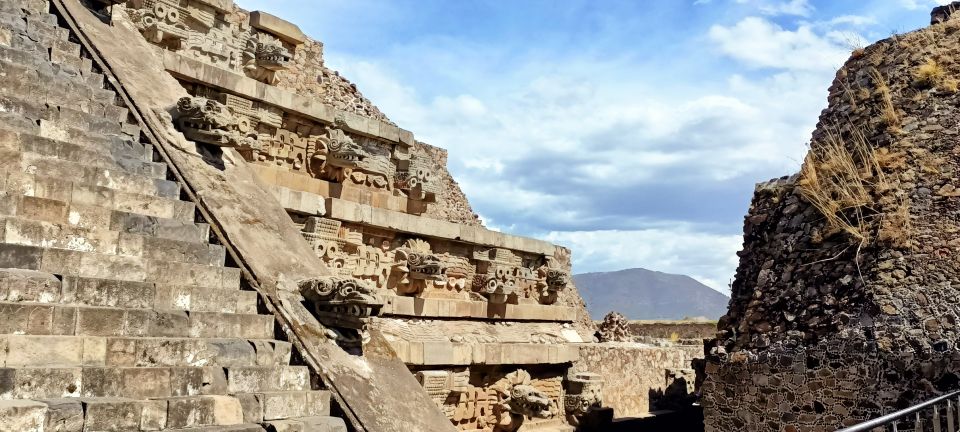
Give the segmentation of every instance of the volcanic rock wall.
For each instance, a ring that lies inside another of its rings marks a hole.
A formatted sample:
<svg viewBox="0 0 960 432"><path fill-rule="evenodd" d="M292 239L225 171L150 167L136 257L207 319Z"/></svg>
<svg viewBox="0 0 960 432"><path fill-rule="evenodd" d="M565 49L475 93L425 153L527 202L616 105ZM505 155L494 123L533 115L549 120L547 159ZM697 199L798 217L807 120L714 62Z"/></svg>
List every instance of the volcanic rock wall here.
<svg viewBox="0 0 960 432"><path fill-rule="evenodd" d="M857 51L838 72L829 92L829 106L822 114L800 174L758 185L744 225L744 241L728 314L720 320L707 371L703 402L707 431L830 430L848 426L956 388L960 371L957 319L960 314L960 262L956 260L960 238L958 194L958 97L956 77L960 77L960 21L951 19L911 33L894 36Z"/></svg>

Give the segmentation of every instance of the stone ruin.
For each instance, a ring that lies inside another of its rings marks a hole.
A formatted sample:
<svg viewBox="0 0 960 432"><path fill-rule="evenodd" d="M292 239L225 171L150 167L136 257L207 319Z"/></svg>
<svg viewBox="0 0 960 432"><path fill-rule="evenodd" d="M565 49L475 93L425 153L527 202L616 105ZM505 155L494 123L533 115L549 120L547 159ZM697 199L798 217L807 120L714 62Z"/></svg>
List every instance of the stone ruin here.
<svg viewBox="0 0 960 432"><path fill-rule="evenodd" d="M960 331L958 327L960 283L958 204L958 152L960 22L951 5L935 9L931 27L897 35L855 52L838 72L829 92L829 107L822 113L800 173L758 185L744 224L745 239L728 314L719 321L716 339L710 343L703 397L706 431L832 431L889 413L957 388L960 378Z"/></svg>
<svg viewBox="0 0 960 432"><path fill-rule="evenodd" d="M625 316L617 312L609 312L598 326L597 333L597 337L600 342L628 342L632 340L632 336L628 326L628 322Z"/></svg>
<svg viewBox="0 0 960 432"><path fill-rule="evenodd" d="M1 431L446 431L569 431L609 420L610 407L623 416L646 413L649 390L668 387L669 369L688 366L689 354L651 347L637 348L593 343L594 327L570 278L570 250L552 244L484 229L446 167L446 151L415 140L414 134L395 125L349 82L323 65L323 44L305 36L295 25L262 11L246 12L227 0L6 0L0 4L0 417ZM627 382L622 375L628 370L645 378Z"/></svg>

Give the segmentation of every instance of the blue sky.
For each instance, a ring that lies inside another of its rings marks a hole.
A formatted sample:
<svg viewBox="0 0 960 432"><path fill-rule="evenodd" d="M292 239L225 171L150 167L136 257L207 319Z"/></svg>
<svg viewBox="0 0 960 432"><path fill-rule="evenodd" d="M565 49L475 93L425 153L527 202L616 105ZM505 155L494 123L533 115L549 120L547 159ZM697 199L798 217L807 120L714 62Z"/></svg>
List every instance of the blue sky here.
<svg viewBox="0 0 960 432"><path fill-rule="evenodd" d="M237 0L243 8L265 10L296 23L309 35L324 42L327 66L340 71L397 124L414 132L418 139L449 150L449 168L489 228L546 239L573 247L575 273L638 267L690 275L724 293L736 267L743 223L755 183L797 171L835 72L853 48L926 25L933 0L603 0L395 0Z"/></svg>

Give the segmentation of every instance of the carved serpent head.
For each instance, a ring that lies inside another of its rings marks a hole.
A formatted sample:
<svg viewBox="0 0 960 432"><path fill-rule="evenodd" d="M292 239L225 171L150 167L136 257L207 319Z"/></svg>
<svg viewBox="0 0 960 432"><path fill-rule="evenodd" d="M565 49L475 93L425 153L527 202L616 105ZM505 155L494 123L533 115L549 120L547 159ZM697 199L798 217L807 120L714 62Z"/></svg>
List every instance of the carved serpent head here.
<svg viewBox="0 0 960 432"><path fill-rule="evenodd" d="M254 144L240 134L238 120L225 105L217 101L201 97L182 97L178 101L174 115L175 126L183 133L186 138L192 141L219 146L229 146L238 147L253 146Z"/></svg>
<svg viewBox="0 0 960 432"><path fill-rule="evenodd" d="M273 71L286 70L291 59L290 53L279 41L273 40L263 40L257 42L255 52L256 66Z"/></svg>
<svg viewBox="0 0 960 432"><path fill-rule="evenodd" d="M516 414L534 418L550 418L553 414L551 408L552 402L543 392L530 385L519 384L513 386L510 390L509 399L505 402L508 407L510 412Z"/></svg>
<svg viewBox="0 0 960 432"><path fill-rule="evenodd" d="M329 131L329 137L327 163L333 166L341 168L354 168L371 155L356 143L340 129L334 128Z"/></svg>

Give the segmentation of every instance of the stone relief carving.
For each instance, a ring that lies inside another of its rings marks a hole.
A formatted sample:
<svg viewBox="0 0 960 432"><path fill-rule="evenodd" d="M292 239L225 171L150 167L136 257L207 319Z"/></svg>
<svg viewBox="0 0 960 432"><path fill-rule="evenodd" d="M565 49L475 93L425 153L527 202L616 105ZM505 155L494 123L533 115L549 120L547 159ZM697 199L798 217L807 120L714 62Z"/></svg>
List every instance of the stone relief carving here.
<svg viewBox="0 0 960 432"><path fill-rule="evenodd" d="M602 407L602 391L604 382L601 376L597 374L586 372L579 372L570 377L567 383L567 392L564 399L564 407L569 422L575 425L579 423L579 418L585 415L594 409Z"/></svg>
<svg viewBox="0 0 960 432"><path fill-rule="evenodd" d="M274 35L250 27L245 23L229 22L224 12L200 0L129 0L127 9L132 19L146 39L162 47L235 72L244 74L251 78L272 85L278 82L277 73L288 69L295 45L287 45Z"/></svg>
<svg viewBox="0 0 960 432"><path fill-rule="evenodd" d="M430 202L435 202L437 196L441 191L441 187L439 179L435 174L433 169L430 164L431 162L422 157L417 156L413 156L406 160L401 160L399 164L400 169L395 176L395 183L397 188L406 192L411 199Z"/></svg>
<svg viewBox="0 0 960 432"><path fill-rule="evenodd" d="M459 430L475 432L513 432L526 425L537 429L540 424L557 426L562 418L559 411L563 390L559 378L534 379L528 371L521 369L505 374L494 372L457 369L453 370L423 370L415 373L418 380Z"/></svg>
<svg viewBox="0 0 960 432"><path fill-rule="evenodd" d="M247 37L243 54L243 71L250 77L256 80L273 85L278 83L277 73L288 69L288 65L292 57L290 51L285 48L280 40L266 33L253 33Z"/></svg>
<svg viewBox="0 0 960 432"><path fill-rule="evenodd" d="M375 288L364 281L353 278L336 276L327 276L302 280L298 282L298 287L305 300L313 305L314 313L320 322L333 328L337 343L346 348L357 348L370 338L366 330L366 319L379 315L383 305L383 301Z"/></svg>
<svg viewBox="0 0 960 432"><path fill-rule="evenodd" d="M183 97L177 103L173 117L175 125L184 135L188 140L223 147L234 147L240 150L253 150L259 147L257 141L241 134L239 121L227 107L219 102L201 97Z"/></svg>
<svg viewBox="0 0 960 432"><path fill-rule="evenodd" d="M195 96L214 101L226 107L224 114L231 114L237 123L236 129L250 142L240 153L249 161L260 164L276 166L317 179L374 190L425 202L435 202L441 190L441 183L432 173L427 162L397 149L403 146L349 133L343 119L336 119L333 124L325 124L302 117L259 102L220 92L198 84L186 84L187 90ZM282 54L263 54L271 58Z"/></svg>
<svg viewBox="0 0 960 432"><path fill-rule="evenodd" d="M542 256L522 256L507 249L483 248L476 246L454 245L449 242L406 237L395 232L358 226L348 226L336 220L319 217L308 217L303 224L302 234L313 247L315 252L335 274L368 281L378 288L392 291L399 295L488 301L494 303L555 304L559 290L565 289L569 277L566 271L554 267L555 261Z"/></svg>
<svg viewBox="0 0 960 432"><path fill-rule="evenodd" d="M400 275L397 284L397 291L402 294L418 294L424 291L427 285L444 285L447 281L444 273L445 269L439 257L431 252L429 243L419 239L408 239L403 247L396 249L395 254L397 262L394 267L395 271Z"/></svg>

